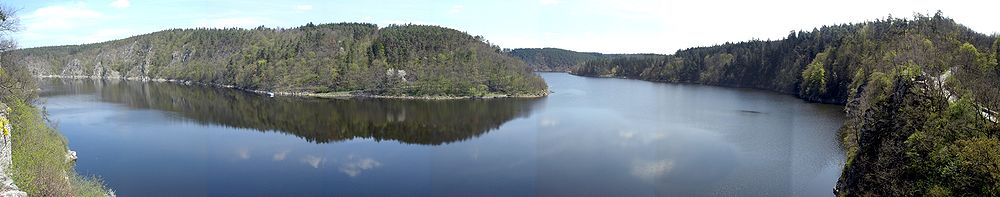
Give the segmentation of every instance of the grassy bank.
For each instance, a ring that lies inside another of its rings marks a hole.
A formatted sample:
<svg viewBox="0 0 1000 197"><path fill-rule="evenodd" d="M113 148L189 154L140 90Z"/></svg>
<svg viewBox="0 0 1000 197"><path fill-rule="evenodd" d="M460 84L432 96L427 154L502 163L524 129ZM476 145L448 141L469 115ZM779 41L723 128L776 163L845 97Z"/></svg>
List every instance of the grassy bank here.
<svg viewBox="0 0 1000 197"><path fill-rule="evenodd" d="M24 102L16 102L9 105L9 119L13 128L12 137L13 141L12 148L13 164L10 170L11 175L17 185L30 196L106 196L107 190L99 180L92 178L84 178L76 174L72 167L73 163L67 161L66 154L67 141L62 135L52 128L45 124L45 120L41 111L35 107Z"/></svg>

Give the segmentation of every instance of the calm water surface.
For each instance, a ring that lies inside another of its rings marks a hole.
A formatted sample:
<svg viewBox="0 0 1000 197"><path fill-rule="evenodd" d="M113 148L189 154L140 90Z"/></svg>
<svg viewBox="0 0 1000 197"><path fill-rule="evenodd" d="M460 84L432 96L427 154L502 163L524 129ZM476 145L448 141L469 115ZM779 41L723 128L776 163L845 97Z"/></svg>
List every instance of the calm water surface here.
<svg viewBox="0 0 1000 197"><path fill-rule="evenodd" d="M159 83L76 80L47 80L43 91L44 105L54 122L80 156L76 167L81 174L99 176L121 196L539 196L830 196L844 159L835 134L843 117L839 106L806 103L793 97L763 91L702 86L655 83L633 80L588 78L559 73L541 73L554 93L545 98L443 101L412 101L369 99L333 100L280 97L274 98L227 89Z"/></svg>

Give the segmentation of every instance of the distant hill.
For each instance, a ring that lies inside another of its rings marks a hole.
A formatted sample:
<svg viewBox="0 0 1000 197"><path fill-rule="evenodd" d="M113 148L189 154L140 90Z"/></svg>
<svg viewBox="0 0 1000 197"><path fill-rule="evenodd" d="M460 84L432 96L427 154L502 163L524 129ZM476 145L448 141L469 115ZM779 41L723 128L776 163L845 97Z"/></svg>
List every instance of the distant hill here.
<svg viewBox="0 0 1000 197"><path fill-rule="evenodd" d="M453 29L422 25L396 25L380 28L373 24L357 23L343 23L315 25L311 24L295 28L277 29L260 27L253 29L173 29L117 40L93 44L32 48L6 53L4 59L27 64L37 75L80 76L103 78L172 79L232 86L243 89L299 93L313 93L348 92L355 94L399 96L482 96L493 95L538 96L547 94L547 87L542 79L531 71L525 63L484 42L482 37L475 37Z"/></svg>
<svg viewBox="0 0 1000 197"><path fill-rule="evenodd" d="M570 72L576 67L588 61L614 58L629 57L661 57L665 55L651 54L607 54L592 52L578 52L564 49L554 48L521 48L510 50L510 54L523 60L535 71L560 72Z"/></svg>
<svg viewBox="0 0 1000 197"><path fill-rule="evenodd" d="M585 52L579 52L555 48L521 48L519 49L514 49L510 52L514 56L523 59L534 71L547 71L568 72L575 66L587 61L596 59L605 58L607 55L599 53Z"/></svg>

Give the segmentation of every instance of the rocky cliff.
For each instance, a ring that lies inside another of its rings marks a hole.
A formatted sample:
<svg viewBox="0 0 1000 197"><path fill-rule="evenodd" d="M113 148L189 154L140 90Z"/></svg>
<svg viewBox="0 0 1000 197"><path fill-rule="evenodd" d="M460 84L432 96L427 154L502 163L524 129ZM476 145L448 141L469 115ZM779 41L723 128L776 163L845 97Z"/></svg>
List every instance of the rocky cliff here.
<svg viewBox="0 0 1000 197"><path fill-rule="evenodd" d="M8 107L4 104L0 102L0 131L2 131L2 136L0 136L0 185L0 196L7 197L23 197L28 195L24 192L20 191L8 173L12 163L12 141L11 136L12 130L12 126L7 118Z"/></svg>

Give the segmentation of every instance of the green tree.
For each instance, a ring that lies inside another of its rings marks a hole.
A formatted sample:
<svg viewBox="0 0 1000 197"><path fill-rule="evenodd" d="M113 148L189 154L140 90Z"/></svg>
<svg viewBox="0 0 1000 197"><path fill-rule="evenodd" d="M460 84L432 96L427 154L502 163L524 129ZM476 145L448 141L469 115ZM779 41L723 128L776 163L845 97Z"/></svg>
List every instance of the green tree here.
<svg viewBox="0 0 1000 197"><path fill-rule="evenodd" d="M828 57L828 53L833 50L828 48L825 52L817 54L811 63L806 66L801 75L802 79L800 94L802 97L815 98L819 97L827 92L827 73L824 64Z"/></svg>

